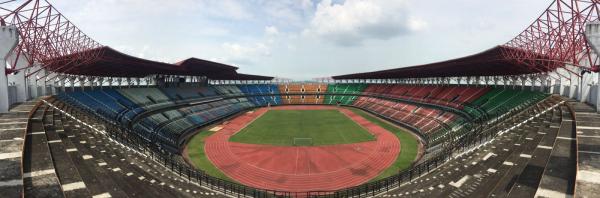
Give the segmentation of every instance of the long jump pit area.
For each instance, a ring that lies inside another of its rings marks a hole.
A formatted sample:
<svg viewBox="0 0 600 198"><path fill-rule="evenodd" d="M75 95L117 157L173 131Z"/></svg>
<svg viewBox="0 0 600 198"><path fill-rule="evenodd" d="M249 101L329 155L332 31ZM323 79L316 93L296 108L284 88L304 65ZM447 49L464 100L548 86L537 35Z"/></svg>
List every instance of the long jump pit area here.
<svg viewBox="0 0 600 198"><path fill-rule="evenodd" d="M226 175L240 183L257 188L281 191L295 192L316 191L333 191L362 184L372 179L392 164L398 156L400 151L400 142L394 134L347 109L333 106L300 105L280 106L260 108L243 114L219 126L220 130L205 139L205 154L212 163ZM343 144L308 146L287 146L243 143L230 141L231 137L271 110L337 110L364 129L375 138L371 141Z"/></svg>

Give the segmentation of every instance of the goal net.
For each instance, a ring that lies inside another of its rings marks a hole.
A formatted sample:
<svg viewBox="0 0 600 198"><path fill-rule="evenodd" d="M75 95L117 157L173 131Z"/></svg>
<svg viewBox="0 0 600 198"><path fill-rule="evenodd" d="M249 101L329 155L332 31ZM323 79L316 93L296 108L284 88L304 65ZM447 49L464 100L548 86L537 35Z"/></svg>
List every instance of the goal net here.
<svg viewBox="0 0 600 198"><path fill-rule="evenodd" d="M293 138L293 145L296 146L312 146L313 144L313 139L311 138Z"/></svg>

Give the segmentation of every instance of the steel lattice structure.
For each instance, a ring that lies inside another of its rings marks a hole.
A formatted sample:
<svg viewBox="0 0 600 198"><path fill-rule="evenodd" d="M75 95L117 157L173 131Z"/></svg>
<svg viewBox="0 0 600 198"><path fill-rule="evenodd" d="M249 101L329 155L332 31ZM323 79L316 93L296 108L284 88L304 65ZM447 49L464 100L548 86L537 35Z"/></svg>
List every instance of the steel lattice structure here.
<svg viewBox="0 0 600 198"><path fill-rule="evenodd" d="M98 51L90 50L103 46L89 37L79 29L46 0L28 0L24 2L15 0L0 2L0 22L2 26L16 26L19 36L19 41L16 47L13 51L15 59L7 69L7 73L10 73L29 68L38 63L40 67L28 72L27 76L34 74L55 62L64 61L66 55L73 54L77 54L77 56L70 56L67 61L79 65L88 63L93 61L99 56ZM23 64L18 62L23 55L27 61L26 67L16 68L17 64ZM77 68L74 67L63 70L66 71Z"/></svg>
<svg viewBox="0 0 600 198"><path fill-rule="evenodd" d="M505 50L502 55L508 59L527 65L534 69L538 69L540 66L553 70L558 68L562 68L579 77L580 73L565 66L570 65L586 70L597 71L597 65L598 59L592 50L585 37L585 25L589 22L599 20L599 6L600 0L553 0L552 4L528 27L513 39L503 46L520 49L521 50Z"/></svg>

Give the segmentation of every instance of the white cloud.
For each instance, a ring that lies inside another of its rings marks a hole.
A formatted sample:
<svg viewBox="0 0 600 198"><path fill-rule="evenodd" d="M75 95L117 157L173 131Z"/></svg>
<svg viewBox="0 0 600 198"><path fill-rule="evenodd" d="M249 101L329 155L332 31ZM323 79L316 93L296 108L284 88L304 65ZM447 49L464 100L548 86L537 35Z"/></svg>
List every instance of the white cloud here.
<svg viewBox="0 0 600 198"><path fill-rule="evenodd" d="M221 46L225 53L227 57L223 59L236 64L251 64L255 62L259 59L263 57L271 55L270 47L264 43L244 44L224 42Z"/></svg>
<svg viewBox="0 0 600 198"><path fill-rule="evenodd" d="M427 22L422 19L421 19L414 17L410 17L408 23L408 27L413 31L417 31L422 30L426 28L427 28L428 24Z"/></svg>
<svg viewBox="0 0 600 198"><path fill-rule="evenodd" d="M210 16L230 19L241 20L245 20L253 18L255 16L248 10L248 6L245 4L245 1L225 0L209 0L205 1L199 1L197 4L198 7L200 7L201 11L206 13Z"/></svg>
<svg viewBox="0 0 600 198"><path fill-rule="evenodd" d="M265 34L268 36L275 36L279 34L279 31L277 27L273 26L268 26L266 27L265 28Z"/></svg>
<svg viewBox="0 0 600 198"><path fill-rule="evenodd" d="M336 4L329 0L324 0L317 5L314 18L311 20L310 25L303 33L318 36L344 46L350 46L357 45L368 39L374 39L385 40L423 28L426 23L421 20L412 19L408 15L407 8L405 0L386 1L384 0L348 0L341 4Z"/></svg>

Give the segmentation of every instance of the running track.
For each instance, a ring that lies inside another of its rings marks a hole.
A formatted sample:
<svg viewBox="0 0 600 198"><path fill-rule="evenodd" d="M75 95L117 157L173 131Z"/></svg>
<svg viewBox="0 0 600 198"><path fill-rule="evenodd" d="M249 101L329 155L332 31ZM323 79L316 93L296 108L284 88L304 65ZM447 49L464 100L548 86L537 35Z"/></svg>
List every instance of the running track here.
<svg viewBox="0 0 600 198"><path fill-rule="evenodd" d="M228 138L266 112L269 108L262 108L252 112L239 116L224 124L221 130L207 138L205 144L205 152L211 162L228 176L243 184L254 187L275 190L295 192L308 191L329 191L359 185L375 177L394 162L400 150L400 142L392 133L376 125L347 109L339 108L339 110L357 123L364 127L378 139L374 141L350 144L308 147L292 147L248 144L228 142ZM330 109L336 107L326 106L281 106L270 108L281 109Z"/></svg>

